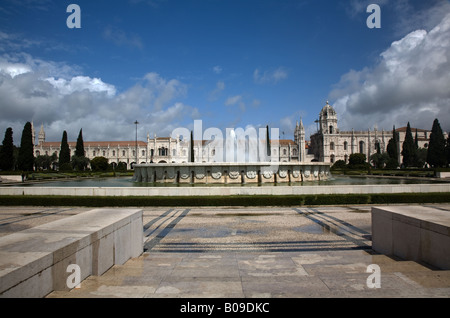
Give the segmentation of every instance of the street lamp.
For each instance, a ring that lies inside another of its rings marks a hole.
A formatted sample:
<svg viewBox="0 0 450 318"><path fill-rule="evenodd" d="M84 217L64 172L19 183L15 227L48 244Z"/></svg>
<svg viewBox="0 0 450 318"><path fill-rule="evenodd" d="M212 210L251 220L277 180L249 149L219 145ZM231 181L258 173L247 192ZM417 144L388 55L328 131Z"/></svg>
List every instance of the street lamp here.
<svg viewBox="0 0 450 318"><path fill-rule="evenodd" d="M136 120L134 123L136 126L136 137L135 142L136 142L135 146L136 150L135 149L136 154L135 152L136 158L136 163L134 164L138 164L138 151L137 136L137 125L140 123Z"/></svg>

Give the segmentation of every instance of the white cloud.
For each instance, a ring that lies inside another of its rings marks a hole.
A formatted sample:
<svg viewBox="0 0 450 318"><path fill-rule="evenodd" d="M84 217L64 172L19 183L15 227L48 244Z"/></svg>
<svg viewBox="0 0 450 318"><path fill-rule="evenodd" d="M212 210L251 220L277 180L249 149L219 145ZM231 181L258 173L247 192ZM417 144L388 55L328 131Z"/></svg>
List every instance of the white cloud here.
<svg viewBox="0 0 450 318"><path fill-rule="evenodd" d="M225 83L222 81L218 81L214 90L210 92L209 100L212 101L216 100L219 96L221 92L225 90Z"/></svg>
<svg viewBox="0 0 450 318"><path fill-rule="evenodd" d="M84 76L77 76L68 81L61 78L57 79L50 77L46 79L49 83L53 85L58 91L60 93L64 95L69 95L76 91L80 91L87 90L91 92L97 92L99 93L104 92L107 96L112 97L116 95L116 90L114 86L109 84L104 83L101 79L96 78L92 78Z"/></svg>
<svg viewBox="0 0 450 318"><path fill-rule="evenodd" d="M221 74L222 70L223 70L222 67L217 65L218 66L214 66L213 68L213 72L217 74Z"/></svg>
<svg viewBox="0 0 450 318"><path fill-rule="evenodd" d="M15 144L19 143L24 123L32 120L38 129L42 122L46 131L46 139L50 141L60 141L64 129L69 133L69 139L74 140L82 127L85 140L134 140L134 122L136 118L140 123L138 127L139 138L144 139L148 132L169 135L172 129L178 127L199 114L196 108L183 104L180 100L187 92L187 86L176 79L166 79L155 73L147 73L137 84L119 93L115 86L96 78L83 75L70 75L76 73L78 69L48 61L43 61L24 54L19 54L14 56L4 55L0 57L0 131L4 131L9 127L13 127Z"/></svg>
<svg viewBox="0 0 450 318"><path fill-rule="evenodd" d="M357 71L352 70L342 76L341 80L330 94L330 99L337 100L334 105L339 115L341 129L364 129L371 128L377 125L379 129L391 129L393 125L405 127L409 120L412 126L419 128L430 129L434 118L438 118L443 129L450 129L450 14L448 14L437 26L430 31L420 30L413 31L394 43L380 55L381 59L379 63L373 67Z"/></svg>
<svg viewBox="0 0 450 318"><path fill-rule="evenodd" d="M255 69L253 76L255 83L261 84L272 83L277 83L282 80L287 79L288 75L287 71L282 67L278 67L277 69L270 71L264 71L262 74L259 69Z"/></svg>
<svg viewBox="0 0 450 318"><path fill-rule="evenodd" d="M237 105L242 112L245 111L245 104L242 99L243 99L241 95L237 95L235 96L230 97L225 101L225 105L228 106L232 106Z"/></svg>

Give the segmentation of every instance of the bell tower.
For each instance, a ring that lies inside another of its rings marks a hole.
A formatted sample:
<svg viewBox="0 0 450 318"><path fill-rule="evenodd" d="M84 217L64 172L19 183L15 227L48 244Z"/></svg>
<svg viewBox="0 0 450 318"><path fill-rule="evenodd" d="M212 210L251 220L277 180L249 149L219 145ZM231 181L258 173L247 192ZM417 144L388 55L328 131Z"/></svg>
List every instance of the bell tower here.
<svg viewBox="0 0 450 318"><path fill-rule="evenodd" d="M320 133L325 134L337 134L338 132L337 120L337 116L336 112L332 106L327 101L325 106L322 109L319 116L320 129Z"/></svg>
<svg viewBox="0 0 450 318"><path fill-rule="evenodd" d="M298 149L298 161L301 162L305 161L306 150L305 147L305 131L303 123L301 117L300 119L300 125L297 121L296 127L294 133L294 143L297 145Z"/></svg>
<svg viewBox="0 0 450 318"><path fill-rule="evenodd" d="M38 144L39 146L43 145L43 144L45 141L45 133L44 129L43 124L41 124L40 133L39 131L38 138Z"/></svg>

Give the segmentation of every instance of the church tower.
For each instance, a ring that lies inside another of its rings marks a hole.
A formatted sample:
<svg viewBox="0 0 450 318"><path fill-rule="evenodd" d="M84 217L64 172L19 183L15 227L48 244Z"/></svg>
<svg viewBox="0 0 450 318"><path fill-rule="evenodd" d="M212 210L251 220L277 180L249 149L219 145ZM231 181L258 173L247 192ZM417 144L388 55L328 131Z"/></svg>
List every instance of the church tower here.
<svg viewBox="0 0 450 318"><path fill-rule="evenodd" d="M300 125L297 121L296 127L294 133L294 141L298 148L298 161L300 162L304 162L305 160L306 153L305 144L305 131L303 123L301 117L300 119Z"/></svg>
<svg viewBox="0 0 450 318"><path fill-rule="evenodd" d="M43 124L41 124L40 133L39 131L38 140L38 145L41 146L42 146L45 141L45 133Z"/></svg>
<svg viewBox="0 0 450 318"><path fill-rule="evenodd" d="M320 129L320 133L325 135L326 134L337 134L338 132L337 120L337 116L336 112L332 106L327 101L325 106L322 109L319 116Z"/></svg>

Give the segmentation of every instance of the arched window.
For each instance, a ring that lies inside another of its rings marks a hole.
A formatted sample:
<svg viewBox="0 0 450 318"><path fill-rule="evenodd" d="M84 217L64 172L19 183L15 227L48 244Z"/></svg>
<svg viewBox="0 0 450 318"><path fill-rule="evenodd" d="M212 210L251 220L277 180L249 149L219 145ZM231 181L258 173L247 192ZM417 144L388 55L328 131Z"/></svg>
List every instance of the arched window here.
<svg viewBox="0 0 450 318"><path fill-rule="evenodd" d="M145 156L145 150L142 150L142 156Z"/></svg>
<svg viewBox="0 0 450 318"><path fill-rule="evenodd" d="M334 142L330 142L330 150L334 151L335 150L335 146Z"/></svg>
<svg viewBox="0 0 450 318"><path fill-rule="evenodd" d="M359 144L359 153L364 154L365 152L365 145L364 141L360 141Z"/></svg>
<svg viewBox="0 0 450 318"><path fill-rule="evenodd" d="M334 133L333 127L331 124L329 127L329 133L332 134Z"/></svg>
<svg viewBox="0 0 450 318"><path fill-rule="evenodd" d="M115 150L112 151L112 156L115 156L116 154Z"/></svg>
<svg viewBox="0 0 450 318"><path fill-rule="evenodd" d="M333 163L335 162L335 155L334 154L330 156L330 162Z"/></svg>
<svg viewBox="0 0 450 318"><path fill-rule="evenodd" d="M285 149L283 149L283 155L287 155L287 150Z"/></svg>
<svg viewBox="0 0 450 318"><path fill-rule="evenodd" d="M343 146L345 151L346 150L347 150L348 145L347 141L345 141Z"/></svg>
<svg viewBox="0 0 450 318"><path fill-rule="evenodd" d="M123 156L127 155L126 154L125 150L123 150L122 153Z"/></svg>
<svg viewBox="0 0 450 318"><path fill-rule="evenodd" d="M40 156L40 151L36 151L36 156Z"/></svg>

